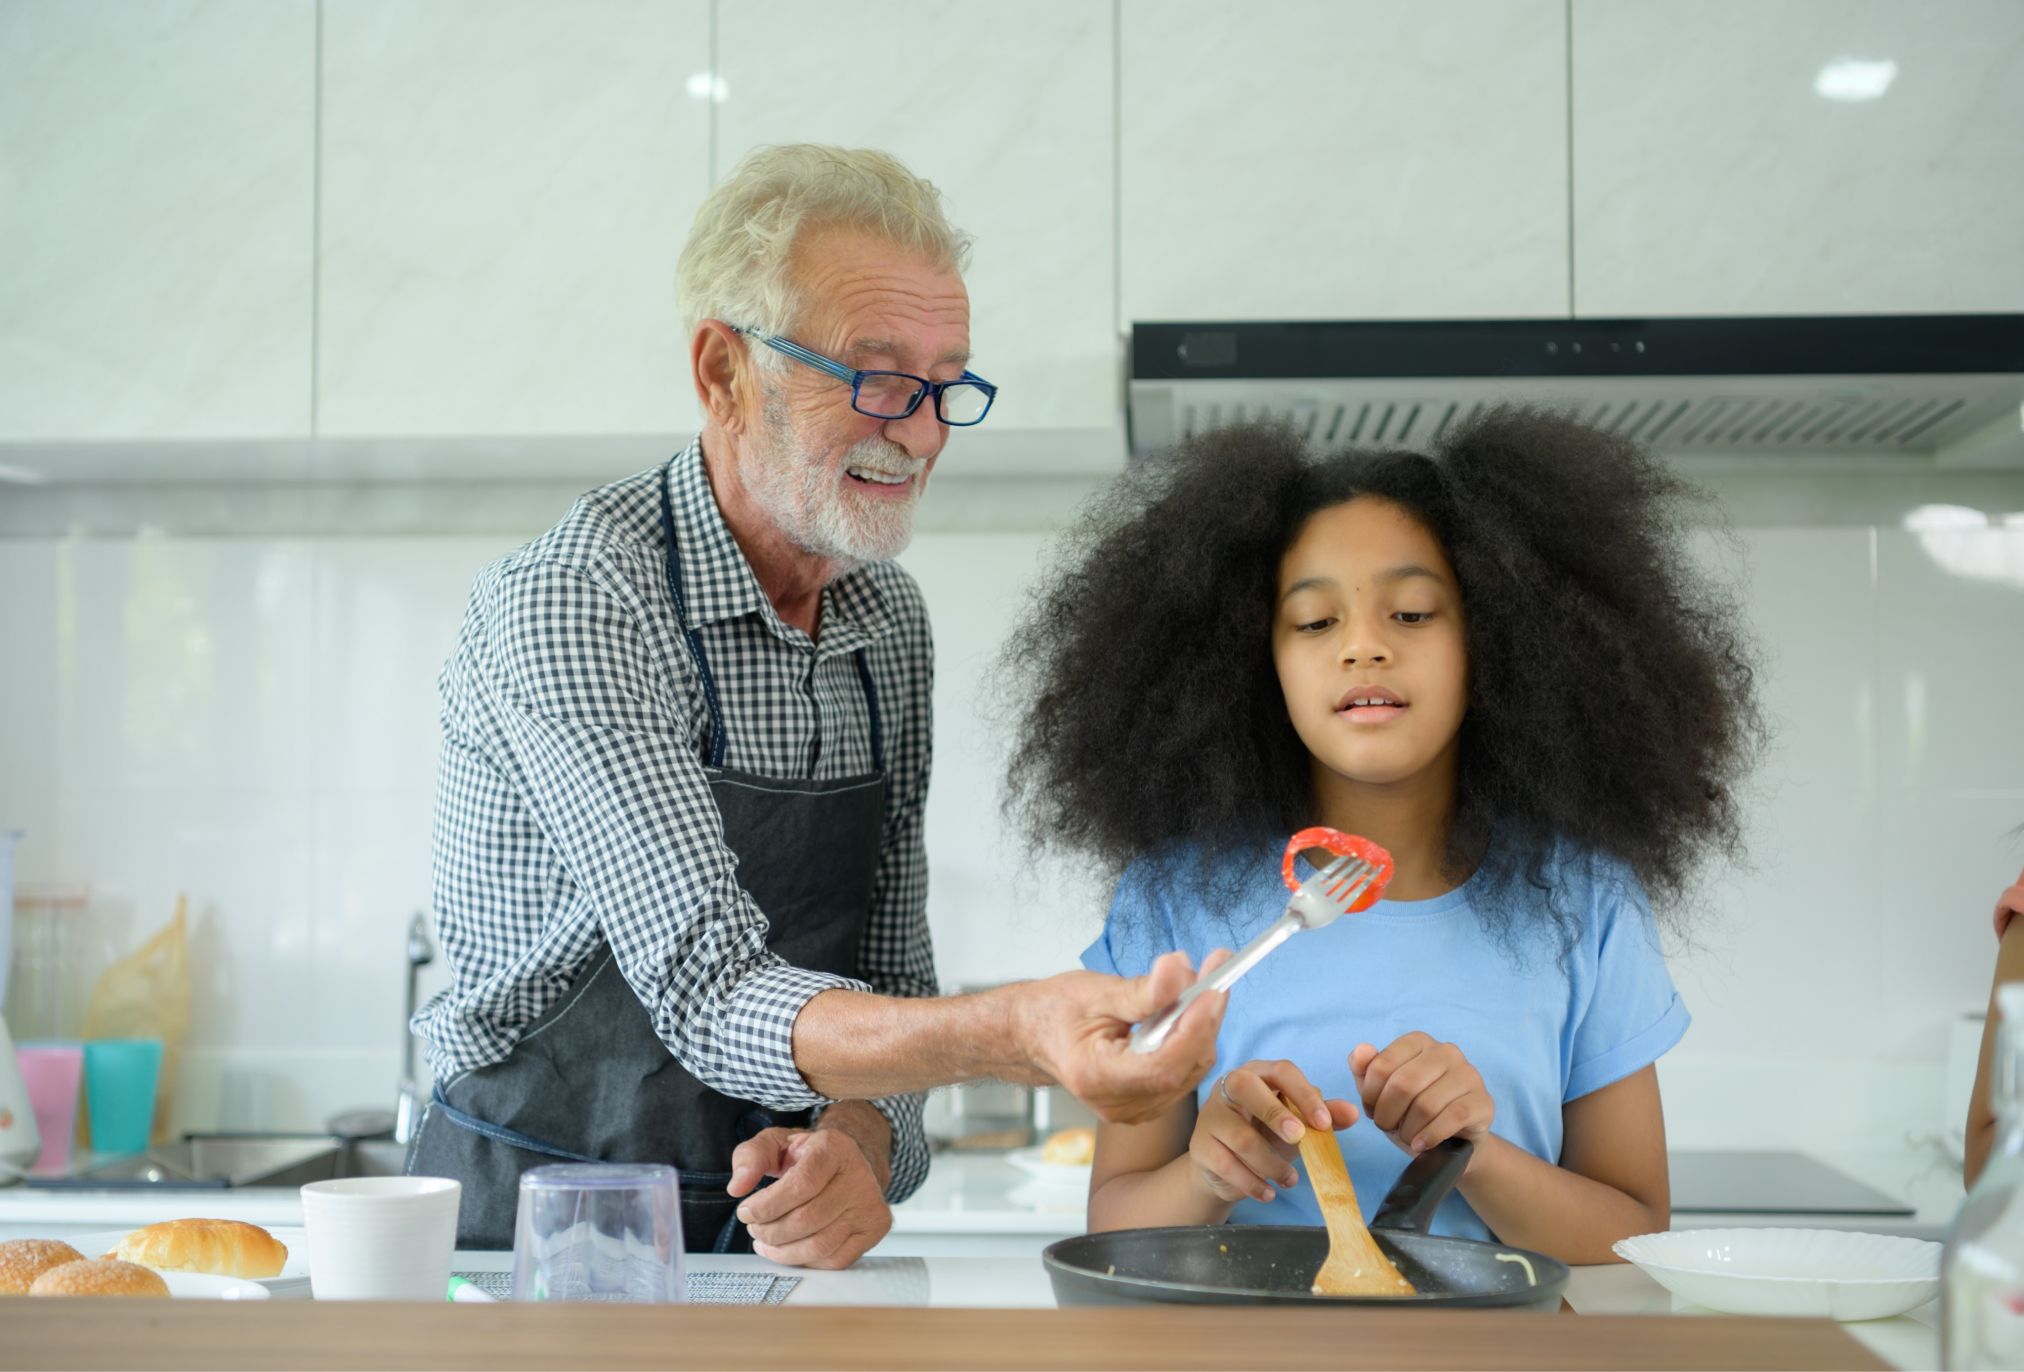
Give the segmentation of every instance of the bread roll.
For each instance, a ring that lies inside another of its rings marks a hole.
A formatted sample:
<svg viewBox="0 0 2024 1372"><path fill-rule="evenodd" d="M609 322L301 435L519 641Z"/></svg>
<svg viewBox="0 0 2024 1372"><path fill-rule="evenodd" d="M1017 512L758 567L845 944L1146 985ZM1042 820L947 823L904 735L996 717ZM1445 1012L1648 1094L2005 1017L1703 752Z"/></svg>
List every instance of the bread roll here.
<svg viewBox="0 0 2024 1372"><path fill-rule="evenodd" d="M35 1280L28 1293L33 1296L114 1296L169 1297L168 1285L159 1274L143 1266L127 1262L107 1259L84 1259L50 1268Z"/></svg>
<svg viewBox="0 0 2024 1372"><path fill-rule="evenodd" d="M261 1227L237 1221L214 1219L183 1219L153 1224L131 1232L106 1256L160 1270L183 1271L253 1279L277 1277L287 1258L287 1248Z"/></svg>
<svg viewBox="0 0 2024 1372"><path fill-rule="evenodd" d="M37 1278L49 1268L84 1260L84 1254L69 1244L59 1240L39 1239L23 1239L0 1242L0 1295L25 1295Z"/></svg>
<svg viewBox="0 0 2024 1372"><path fill-rule="evenodd" d="M1087 1166L1093 1161L1094 1131L1086 1126L1057 1131L1043 1143L1042 1156L1046 1163L1065 1166Z"/></svg>

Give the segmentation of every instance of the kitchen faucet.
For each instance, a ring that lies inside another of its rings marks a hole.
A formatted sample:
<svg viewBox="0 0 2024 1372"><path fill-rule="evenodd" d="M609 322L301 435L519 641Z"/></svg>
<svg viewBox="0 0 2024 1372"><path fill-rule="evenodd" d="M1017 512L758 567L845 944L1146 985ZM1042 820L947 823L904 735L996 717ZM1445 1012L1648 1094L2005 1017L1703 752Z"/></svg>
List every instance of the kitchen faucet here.
<svg viewBox="0 0 2024 1372"><path fill-rule="evenodd" d="M395 1142L410 1143L423 1106L417 1081L415 1039L411 1026L417 1007L417 987L419 970L434 960L435 952L428 936L426 914L418 911L413 917L408 930L406 953L408 967L402 1032L403 1040L402 1069L394 1131Z"/></svg>

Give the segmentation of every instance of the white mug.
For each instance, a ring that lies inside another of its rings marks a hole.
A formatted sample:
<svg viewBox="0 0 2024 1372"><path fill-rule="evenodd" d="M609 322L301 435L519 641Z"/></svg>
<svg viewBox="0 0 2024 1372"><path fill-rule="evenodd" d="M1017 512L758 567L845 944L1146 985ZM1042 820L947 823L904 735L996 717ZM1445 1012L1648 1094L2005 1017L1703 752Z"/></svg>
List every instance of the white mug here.
<svg viewBox="0 0 2024 1372"><path fill-rule="evenodd" d="M462 1186L455 1179L415 1176L353 1178L307 1183L301 1189L312 1292L318 1300L416 1300L442 1302L447 1298Z"/></svg>

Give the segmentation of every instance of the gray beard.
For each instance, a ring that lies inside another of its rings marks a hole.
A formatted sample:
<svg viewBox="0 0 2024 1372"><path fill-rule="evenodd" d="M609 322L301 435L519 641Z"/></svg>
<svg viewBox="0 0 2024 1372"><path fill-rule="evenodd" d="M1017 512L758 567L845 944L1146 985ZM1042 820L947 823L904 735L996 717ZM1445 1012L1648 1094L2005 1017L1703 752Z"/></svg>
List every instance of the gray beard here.
<svg viewBox="0 0 2024 1372"><path fill-rule="evenodd" d="M765 441L763 450L748 457L741 475L747 488L781 533L798 547L814 555L851 566L894 558L910 544L919 486L913 499L903 503L855 499L841 471L855 465L888 472L924 471L924 465L898 445L876 434L851 447L833 469L805 450L794 431L785 403L770 397L763 413Z"/></svg>

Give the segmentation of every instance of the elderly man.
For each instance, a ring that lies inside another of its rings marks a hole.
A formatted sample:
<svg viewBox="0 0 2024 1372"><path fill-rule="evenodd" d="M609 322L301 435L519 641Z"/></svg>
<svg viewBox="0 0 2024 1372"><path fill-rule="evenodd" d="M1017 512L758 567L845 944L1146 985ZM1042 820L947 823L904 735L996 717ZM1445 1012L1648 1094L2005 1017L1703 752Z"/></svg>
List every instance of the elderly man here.
<svg viewBox="0 0 2024 1372"><path fill-rule="evenodd" d="M754 152L705 201L681 255L677 280L704 425L698 440L665 465L586 494L555 528L482 572L442 682L444 732L435 841L435 904L454 983L416 1016L439 1082L410 1154L410 1170L462 1179L461 1243L510 1245L519 1173L554 1160L663 1161L681 1169L684 1234L691 1248L744 1248L783 1262L841 1267L876 1243L927 1170L920 1091L980 1076L1064 1084L1109 1120L1150 1118L1195 1084L1212 1063L1222 997L1205 995L1158 1054L1131 1052L1128 1026L1174 1000L1193 972L1178 954L1135 983L1078 971L970 997L937 998L928 929L922 825L930 761L932 642L918 587L891 559L909 542L914 509L952 428L984 420L996 390L971 371L964 240L945 220L937 192L884 154L797 145Z"/></svg>

